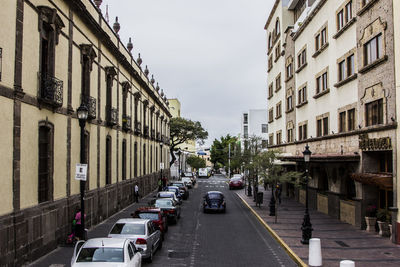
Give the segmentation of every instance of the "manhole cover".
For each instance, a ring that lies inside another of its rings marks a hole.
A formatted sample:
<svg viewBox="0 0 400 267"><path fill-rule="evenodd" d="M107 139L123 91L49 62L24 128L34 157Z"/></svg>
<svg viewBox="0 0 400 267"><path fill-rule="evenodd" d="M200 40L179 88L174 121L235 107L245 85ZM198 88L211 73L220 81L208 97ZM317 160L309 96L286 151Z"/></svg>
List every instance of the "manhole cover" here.
<svg viewBox="0 0 400 267"><path fill-rule="evenodd" d="M343 247L349 247L349 245L348 245L342 241L335 241L336 243Z"/></svg>
<svg viewBox="0 0 400 267"><path fill-rule="evenodd" d="M168 257L171 258L186 258L190 256L190 252L186 251L168 251Z"/></svg>

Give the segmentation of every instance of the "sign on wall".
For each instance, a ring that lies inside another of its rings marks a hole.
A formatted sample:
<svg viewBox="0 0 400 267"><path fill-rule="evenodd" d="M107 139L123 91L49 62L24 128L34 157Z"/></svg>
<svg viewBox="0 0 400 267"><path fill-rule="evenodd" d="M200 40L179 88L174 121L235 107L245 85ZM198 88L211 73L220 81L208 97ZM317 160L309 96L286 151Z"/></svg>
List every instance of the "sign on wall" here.
<svg viewBox="0 0 400 267"><path fill-rule="evenodd" d="M376 138L372 138L370 139L367 134L362 134L360 135L359 136L359 148L364 151L368 151L385 150L390 150L392 149L392 145L391 138L389 137Z"/></svg>
<svg viewBox="0 0 400 267"><path fill-rule="evenodd" d="M77 165L76 163L76 170L75 179L77 180L86 181L87 179L87 164L82 164L78 163Z"/></svg>

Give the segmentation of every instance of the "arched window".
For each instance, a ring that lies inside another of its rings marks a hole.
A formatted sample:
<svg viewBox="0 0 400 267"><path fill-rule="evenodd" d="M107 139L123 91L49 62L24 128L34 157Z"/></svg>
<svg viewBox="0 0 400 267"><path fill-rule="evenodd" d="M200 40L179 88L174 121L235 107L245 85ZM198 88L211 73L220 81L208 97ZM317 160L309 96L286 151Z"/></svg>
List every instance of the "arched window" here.
<svg viewBox="0 0 400 267"><path fill-rule="evenodd" d="M122 144L122 180L126 180L126 177L127 173L126 169L127 163L126 165L127 157L127 144L126 139L123 139Z"/></svg>
<svg viewBox="0 0 400 267"><path fill-rule="evenodd" d="M53 144L54 140L53 138L54 134L54 128L52 124L46 121L39 123L38 163L38 202L40 203L52 200L53 198L53 164L54 148Z"/></svg>
<svg viewBox="0 0 400 267"><path fill-rule="evenodd" d="M272 47L272 36L270 32L268 39L268 49L271 49Z"/></svg>
<svg viewBox="0 0 400 267"><path fill-rule="evenodd" d="M143 170L142 174L145 175L147 173L146 166L146 159L147 161L146 154L146 144L143 144Z"/></svg>
<svg viewBox="0 0 400 267"><path fill-rule="evenodd" d="M134 144L134 177L137 177L138 173L137 171L138 169L138 145L136 141Z"/></svg>
<svg viewBox="0 0 400 267"><path fill-rule="evenodd" d="M275 27L275 31L277 37L280 33L280 26L279 19L277 19L276 22Z"/></svg>

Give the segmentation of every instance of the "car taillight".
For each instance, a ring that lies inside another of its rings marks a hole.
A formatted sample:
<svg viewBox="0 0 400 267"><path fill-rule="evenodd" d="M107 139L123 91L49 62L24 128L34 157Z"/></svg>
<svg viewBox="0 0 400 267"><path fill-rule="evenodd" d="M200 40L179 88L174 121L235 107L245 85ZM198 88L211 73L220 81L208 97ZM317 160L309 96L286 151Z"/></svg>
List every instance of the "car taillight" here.
<svg viewBox="0 0 400 267"><path fill-rule="evenodd" d="M137 238L136 243L136 244L140 245L144 245L148 243L147 242L145 239L141 238Z"/></svg>

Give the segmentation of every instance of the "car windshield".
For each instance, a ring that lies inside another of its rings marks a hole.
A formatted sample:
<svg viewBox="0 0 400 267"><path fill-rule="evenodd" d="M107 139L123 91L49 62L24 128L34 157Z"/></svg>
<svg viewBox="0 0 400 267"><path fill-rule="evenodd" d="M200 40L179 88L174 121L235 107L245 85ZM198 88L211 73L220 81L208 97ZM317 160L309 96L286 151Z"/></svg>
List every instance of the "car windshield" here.
<svg viewBox="0 0 400 267"><path fill-rule="evenodd" d="M221 194L217 193L209 193L208 195L207 193L207 198L212 199L220 199L222 198Z"/></svg>
<svg viewBox="0 0 400 267"><path fill-rule="evenodd" d="M185 173L184 176L188 177L192 177L194 175L191 173Z"/></svg>
<svg viewBox="0 0 400 267"><path fill-rule="evenodd" d="M235 177L231 178L231 181L240 181L241 179L241 177Z"/></svg>
<svg viewBox="0 0 400 267"><path fill-rule="evenodd" d="M145 233L145 226L144 224L122 223L116 223L110 233L111 234L131 235L144 235Z"/></svg>
<svg viewBox="0 0 400 267"><path fill-rule="evenodd" d="M173 197L173 192L160 192L159 194L158 192L158 197L163 198L169 198Z"/></svg>
<svg viewBox="0 0 400 267"><path fill-rule="evenodd" d="M163 208L168 207L174 206L173 205L173 204L171 200L161 199L157 199L155 203L155 207Z"/></svg>
<svg viewBox="0 0 400 267"><path fill-rule="evenodd" d="M138 216L142 219L158 220L158 213L147 213L141 212L143 213L139 213Z"/></svg>
<svg viewBox="0 0 400 267"><path fill-rule="evenodd" d="M97 247L95 248L82 248L77 258L76 262L124 262L124 257L123 248L117 248L101 247Z"/></svg>

